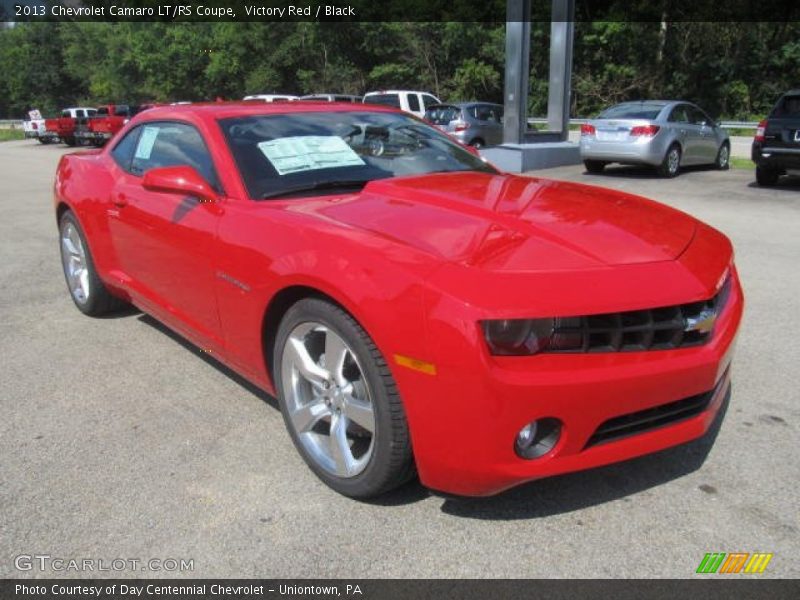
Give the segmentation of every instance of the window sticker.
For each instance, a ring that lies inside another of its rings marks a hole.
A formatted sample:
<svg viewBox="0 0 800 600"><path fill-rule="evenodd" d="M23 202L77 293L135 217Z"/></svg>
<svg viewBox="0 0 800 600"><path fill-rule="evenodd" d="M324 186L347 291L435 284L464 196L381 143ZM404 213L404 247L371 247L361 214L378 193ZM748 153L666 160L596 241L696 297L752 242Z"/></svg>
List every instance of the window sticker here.
<svg viewBox="0 0 800 600"><path fill-rule="evenodd" d="M365 166L364 162L350 146L341 138L337 136L296 136L265 141L258 144L259 149L275 168L279 175L329 168L335 168L353 166Z"/></svg>
<svg viewBox="0 0 800 600"><path fill-rule="evenodd" d="M135 158L143 160L149 160L153 149L154 144L161 128L154 126L145 126L144 129L139 138L135 154Z"/></svg>

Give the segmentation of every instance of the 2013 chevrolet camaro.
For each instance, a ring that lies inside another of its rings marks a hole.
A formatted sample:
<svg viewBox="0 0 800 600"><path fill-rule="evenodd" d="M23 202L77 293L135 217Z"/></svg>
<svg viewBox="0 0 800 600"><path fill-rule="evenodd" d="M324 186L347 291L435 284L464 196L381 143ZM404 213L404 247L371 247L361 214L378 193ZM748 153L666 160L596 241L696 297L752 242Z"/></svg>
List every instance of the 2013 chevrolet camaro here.
<svg viewBox="0 0 800 600"><path fill-rule="evenodd" d="M56 173L55 200L63 268L73 301L84 314L99 315L131 302L277 397L291 438L310 468L331 488L353 497L374 496L399 485L417 473L428 488L461 495L489 495L529 480L627 459L698 438L708 429L727 393L734 341L743 310L743 298L727 237L688 215L643 198L599 188L500 173L469 150L415 118L390 108L313 103L188 105L153 108L138 115L104 149L63 156Z"/></svg>

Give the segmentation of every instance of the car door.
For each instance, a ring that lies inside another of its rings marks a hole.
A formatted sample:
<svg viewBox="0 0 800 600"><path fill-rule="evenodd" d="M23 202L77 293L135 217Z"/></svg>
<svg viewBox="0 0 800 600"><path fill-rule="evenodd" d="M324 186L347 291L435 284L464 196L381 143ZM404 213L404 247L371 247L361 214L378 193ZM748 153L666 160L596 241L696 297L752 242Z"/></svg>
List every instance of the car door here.
<svg viewBox="0 0 800 600"><path fill-rule="evenodd" d="M676 138L681 145L682 149L681 163L685 165L697 164L699 158L700 135L699 128L691 122L691 118L689 110L690 106L686 104L679 104L673 108L668 119L670 126L674 128Z"/></svg>
<svg viewBox="0 0 800 600"><path fill-rule="evenodd" d="M487 104L479 105L477 114L479 119L482 132L482 137L487 145L494 145L501 144L503 135L502 118L502 108L498 106Z"/></svg>
<svg viewBox="0 0 800 600"><path fill-rule="evenodd" d="M159 316L192 338L215 348L222 348L222 338L214 286L214 275L216 234L222 209L220 204L203 202L192 196L146 190L142 185L142 176L152 168L185 165L193 167L213 186L220 190L212 159L201 135L191 124L179 122L160 121L144 123L128 132L112 151L117 170L110 200L109 227L118 262L131 293Z"/></svg>
<svg viewBox="0 0 800 600"><path fill-rule="evenodd" d="M716 159L716 155L718 150L716 140L712 119L703 111L695 106L690 106L688 110L689 114L690 120L697 129L698 133L697 156L697 162L704 164L713 163Z"/></svg>

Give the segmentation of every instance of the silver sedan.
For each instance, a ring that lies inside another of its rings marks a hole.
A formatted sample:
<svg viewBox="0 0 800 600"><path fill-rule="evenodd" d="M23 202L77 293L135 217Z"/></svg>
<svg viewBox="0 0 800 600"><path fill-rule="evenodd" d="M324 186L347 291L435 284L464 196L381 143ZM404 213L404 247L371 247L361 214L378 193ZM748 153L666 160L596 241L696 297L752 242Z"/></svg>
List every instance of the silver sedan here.
<svg viewBox="0 0 800 600"><path fill-rule="evenodd" d="M682 166L706 164L714 164L721 169L728 169L730 154L730 141L727 132L701 109L692 103L681 101L639 101L619 104L605 110L596 118L581 126L580 152L588 173L600 173L608 163L637 164L656 166L662 176L675 177Z"/></svg>

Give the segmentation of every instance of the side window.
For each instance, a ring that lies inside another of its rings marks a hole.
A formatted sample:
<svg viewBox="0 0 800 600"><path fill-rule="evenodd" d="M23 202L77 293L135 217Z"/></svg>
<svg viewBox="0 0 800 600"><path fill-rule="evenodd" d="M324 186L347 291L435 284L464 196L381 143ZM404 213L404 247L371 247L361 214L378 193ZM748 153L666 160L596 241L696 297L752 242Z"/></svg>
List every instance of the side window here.
<svg viewBox="0 0 800 600"><path fill-rule="evenodd" d="M490 107L491 116L491 120L497 124L503 124L503 107L499 106Z"/></svg>
<svg viewBox="0 0 800 600"><path fill-rule="evenodd" d="M423 104L426 108L430 106L435 104L439 104L438 100L432 96L428 94L423 94L422 97Z"/></svg>
<svg viewBox="0 0 800 600"><path fill-rule="evenodd" d="M131 164L130 172L135 175L141 175L153 168L184 165L193 167L216 189L220 191L219 184L210 154L199 132L191 125L173 122L154 122L140 126L141 132L137 140Z"/></svg>
<svg viewBox="0 0 800 600"><path fill-rule="evenodd" d="M140 126L129 131L121 141L117 143L111 152L112 157L119 166L126 171L131 172L131 163L142 127Z"/></svg>
<svg viewBox="0 0 800 600"><path fill-rule="evenodd" d="M677 105L672 111L669 117L669 122L688 123L689 121L686 111L686 105Z"/></svg>
<svg viewBox="0 0 800 600"><path fill-rule="evenodd" d="M688 111L690 114L690 119L692 123L699 126L704 124L709 125L711 121L709 117L701 110L697 108L693 107L689 107Z"/></svg>
<svg viewBox="0 0 800 600"><path fill-rule="evenodd" d="M408 94L408 100L409 110L412 112L416 112L420 111L420 105L419 100L417 94Z"/></svg>
<svg viewBox="0 0 800 600"><path fill-rule="evenodd" d="M97 114L97 110L95 109L91 109L87 110L87 116L91 117L96 115Z"/></svg>
<svg viewBox="0 0 800 600"><path fill-rule="evenodd" d="M492 114L491 107L484 105L479 105L477 109L477 118L482 121L492 121L493 119Z"/></svg>

